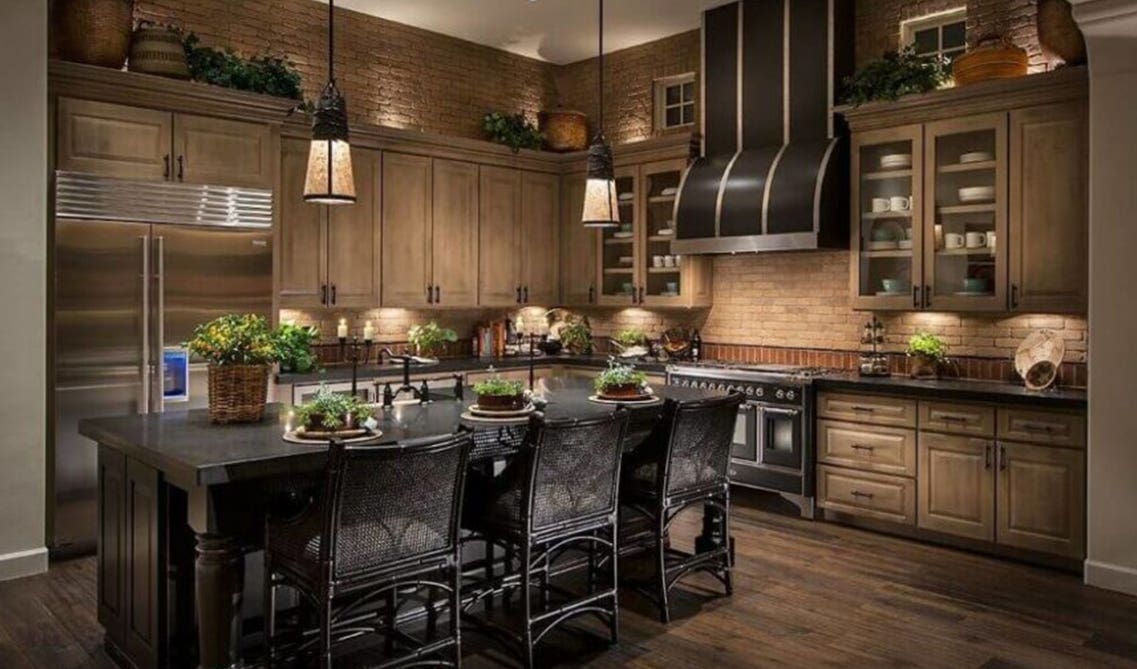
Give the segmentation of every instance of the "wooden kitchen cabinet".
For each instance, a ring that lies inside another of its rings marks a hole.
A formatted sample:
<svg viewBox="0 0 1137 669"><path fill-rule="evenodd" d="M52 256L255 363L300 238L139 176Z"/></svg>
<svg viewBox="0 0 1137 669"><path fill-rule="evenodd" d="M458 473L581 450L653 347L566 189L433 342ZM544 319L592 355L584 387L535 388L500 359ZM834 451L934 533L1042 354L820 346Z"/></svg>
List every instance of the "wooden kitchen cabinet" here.
<svg viewBox="0 0 1137 669"><path fill-rule="evenodd" d="M990 440L965 436L920 432L918 454L919 471L917 479L918 494L917 525L922 528L992 542L995 538L995 498L994 443Z"/></svg>
<svg viewBox="0 0 1137 669"><path fill-rule="evenodd" d="M533 172L522 172L521 187L521 202L520 265L524 303L551 306L558 301L560 201L560 180L558 175Z"/></svg>
<svg viewBox="0 0 1137 669"><path fill-rule="evenodd" d="M1011 310L1027 312L1085 312L1088 301L1088 113L1085 102L1062 103L1013 111L1010 116L1010 260Z"/></svg>
<svg viewBox="0 0 1137 669"><path fill-rule="evenodd" d="M90 173L113 177L161 181L169 178L172 155L173 118L169 112L70 98L59 98L58 105L56 168L60 170Z"/></svg>
<svg viewBox="0 0 1137 669"><path fill-rule="evenodd" d="M479 261L479 306L512 306L522 303L523 294L520 277L519 238L521 231L521 174L517 169L483 166L480 168Z"/></svg>
<svg viewBox="0 0 1137 669"><path fill-rule="evenodd" d="M173 178L188 183L206 184L271 189L275 180L273 165L274 148L270 128L262 124L175 113L173 128L173 147L174 151Z"/></svg>
<svg viewBox="0 0 1137 669"><path fill-rule="evenodd" d="M479 214L479 168L475 164L457 161L433 159L433 179L431 255L432 279L435 289L435 306L452 307L470 307L476 305L478 300Z"/></svg>
<svg viewBox="0 0 1137 669"><path fill-rule="evenodd" d="M595 229L587 228L581 223L586 180L584 174L566 175L562 180L561 192L562 198L560 259L561 303L567 306L591 305L596 303L597 269L597 241L598 233Z"/></svg>
<svg viewBox="0 0 1137 669"><path fill-rule="evenodd" d="M997 519L996 536L999 544L1075 558L1083 558L1085 547L1085 451L1047 446L1001 442L999 446L997 490Z"/></svg>
<svg viewBox="0 0 1137 669"><path fill-rule="evenodd" d="M354 205L331 207L309 203L303 200L303 187L307 165L308 141L290 140L282 144L279 247L279 293L281 306L285 308L366 308L378 305L380 285L379 259L381 230L379 220L381 154L377 151L358 148L353 151L353 164L358 199Z"/></svg>
<svg viewBox="0 0 1137 669"><path fill-rule="evenodd" d="M383 158L382 178L385 194L382 203L382 224L385 241L382 252L382 305L392 307L423 307L433 303L433 283L431 273L431 235L433 192L433 171L431 158L427 157L387 152Z"/></svg>

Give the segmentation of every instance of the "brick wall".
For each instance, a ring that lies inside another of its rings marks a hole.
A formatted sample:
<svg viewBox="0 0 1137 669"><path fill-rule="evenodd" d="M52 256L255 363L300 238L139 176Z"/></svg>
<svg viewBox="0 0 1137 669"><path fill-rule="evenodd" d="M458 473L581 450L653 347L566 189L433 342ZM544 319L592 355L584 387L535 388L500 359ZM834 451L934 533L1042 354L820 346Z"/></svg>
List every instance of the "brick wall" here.
<svg viewBox="0 0 1137 669"><path fill-rule="evenodd" d="M348 108L352 121L423 130L432 133L480 138L480 120L488 110L521 111L535 120L538 111L553 104L552 66L543 62L344 9L336 9L336 71L338 83L348 99ZM205 45L232 48L246 56L266 52L292 59L301 73L306 97L315 99L327 78L327 6L310 0L136 0L135 18L176 25L196 33Z"/></svg>

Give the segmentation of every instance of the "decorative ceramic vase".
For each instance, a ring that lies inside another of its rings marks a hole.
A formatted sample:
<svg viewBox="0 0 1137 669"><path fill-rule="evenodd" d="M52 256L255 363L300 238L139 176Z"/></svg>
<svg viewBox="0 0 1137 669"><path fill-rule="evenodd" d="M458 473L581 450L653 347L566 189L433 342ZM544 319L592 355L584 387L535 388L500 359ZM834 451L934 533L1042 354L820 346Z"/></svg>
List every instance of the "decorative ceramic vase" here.
<svg viewBox="0 0 1137 669"><path fill-rule="evenodd" d="M263 420L266 403L269 365L210 365L208 369L208 397L210 417L213 422L219 424L242 423L254 423Z"/></svg>
<svg viewBox="0 0 1137 669"><path fill-rule="evenodd" d="M540 112L538 116L539 122L539 128L545 137L546 144L550 150L557 152L583 151L587 146L588 142L587 116L580 111L559 110Z"/></svg>
<svg viewBox="0 0 1137 669"><path fill-rule="evenodd" d="M1072 15L1072 9L1068 0L1039 0L1037 11L1037 27L1040 46L1046 54L1060 58L1065 64L1074 65L1086 62L1086 46L1084 37Z"/></svg>
<svg viewBox="0 0 1137 669"><path fill-rule="evenodd" d="M56 47L59 57L65 60L117 69L123 66L130 49L133 15L133 0L57 0L53 8L53 27Z"/></svg>
<svg viewBox="0 0 1137 669"><path fill-rule="evenodd" d="M934 379L939 377L939 361L933 357L918 354L909 356L909 361L910 377L918 379Z"/></svg>
<svg viewBox="0 0 1137 669"><path fill-rule="evenodd" d="M129 71L181 79L188 79L190 75L186 61L185 48L179 36L166 28L152 27L140 27L133 33L129 63Z"/></svg>

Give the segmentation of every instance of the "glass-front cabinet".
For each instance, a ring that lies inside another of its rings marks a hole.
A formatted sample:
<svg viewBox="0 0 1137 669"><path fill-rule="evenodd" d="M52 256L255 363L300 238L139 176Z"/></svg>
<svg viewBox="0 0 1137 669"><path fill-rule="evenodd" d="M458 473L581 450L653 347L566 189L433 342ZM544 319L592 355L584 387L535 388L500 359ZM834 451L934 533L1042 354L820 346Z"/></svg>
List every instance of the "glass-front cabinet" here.
<svg viewBox="0 0 1137 669"><path fill-rule="evenodd" d="M638 195L640 191L639 173L636 167L617 168L616 179L621 226L617 228L603 229L599 241L600 245L598 266L600 291L599 300L600 304L636 304L638 299L637 269L642 252L636 242L642 231L639 219Z"/></svg>
<svg viewBox="0 0 1137 669"><path fill-rule="evenodd" d="M939 310L962 311L1006 310L1007 303L1007 256L1005 245L1007 225L1007 115L993 114L860 133L853 137L853 245L856 259L852 274L855 307L876 310Z"/></svg>

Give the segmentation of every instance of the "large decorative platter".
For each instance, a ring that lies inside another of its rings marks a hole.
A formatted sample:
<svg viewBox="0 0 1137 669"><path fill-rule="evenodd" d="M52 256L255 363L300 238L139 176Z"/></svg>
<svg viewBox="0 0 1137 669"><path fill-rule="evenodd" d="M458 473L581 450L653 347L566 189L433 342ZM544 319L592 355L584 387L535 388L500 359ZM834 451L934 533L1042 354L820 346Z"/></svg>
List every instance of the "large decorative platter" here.
<svg viewBox="0 0 1137 669"><path fill-rule="evenodd" d="M535 411L520 415L512 415L500 416L501 412L497 412L497 415L485 415L472 413L469 409L461 414L461 420L471 423L496 424L511 424L515 425L528 423L529 418Z"/></svg>
<svg viewBox="0 0 1137 669"><path fill-rule="evenodd" d="M337 438L346 444L369 442L382 436L382 431L364 428L331 432L307 431L302 427L287 432L282 436L285 442L319 446L326 446L332 438Z"/></svg>
<svg viewBox="0 0 1137 669"><path fill-rule="evenodd" d="M621 404L642 405L646 405L663 402L662 398L650 393L634 397L616 397L600 395L591 395L588 399L593 402L603 404L612 404L617 405Z"/></svg>
<svg viewBox="0 0 1137 669"><path fill-rule="evenodd" d="M530 403L524 407L516 410L495 410L483 409L475 404L468 407L467 412L478 417L489 418L515 418L528 416L536 411L534 404Z"/></svg>

